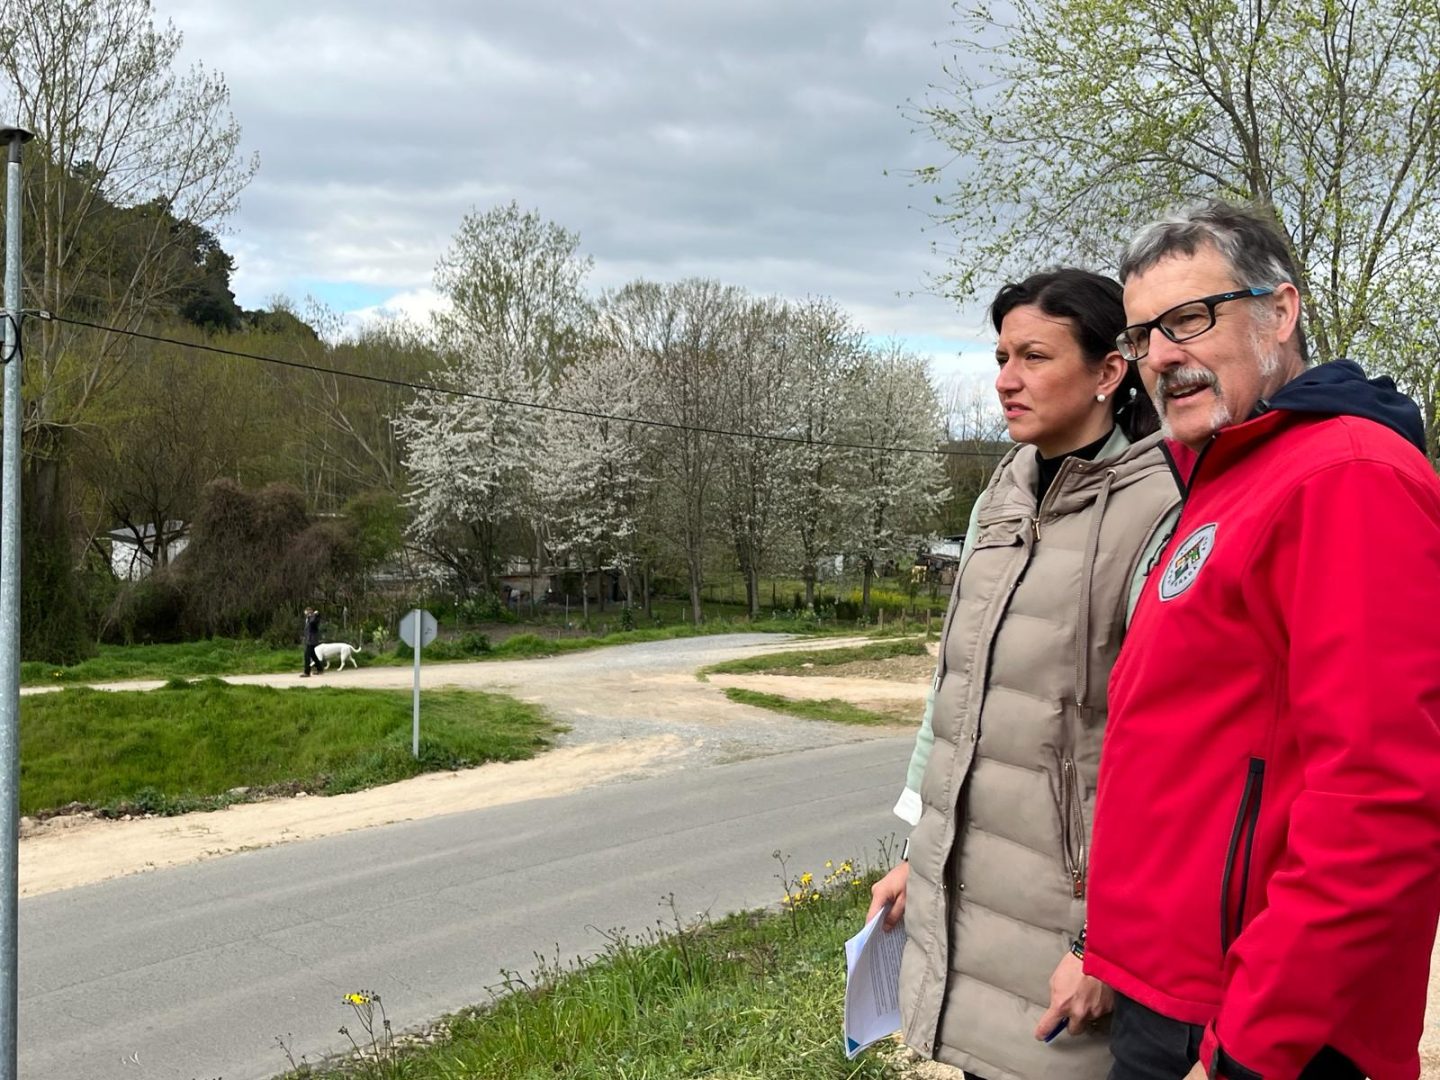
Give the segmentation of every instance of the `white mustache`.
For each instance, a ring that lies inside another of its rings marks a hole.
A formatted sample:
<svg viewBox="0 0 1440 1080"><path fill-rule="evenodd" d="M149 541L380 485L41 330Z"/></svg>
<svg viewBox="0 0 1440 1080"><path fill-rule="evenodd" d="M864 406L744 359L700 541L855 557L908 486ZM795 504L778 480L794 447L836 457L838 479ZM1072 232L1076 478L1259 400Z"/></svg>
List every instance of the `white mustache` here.
<svg viewBox="0 0 1440 1080"><path fill-rule="evenodd" d="M1163 400L1175 391L1193 388L1197 386L1215 387L1218 381L1213 373L1203 368L1189 369L1182 368L1162 373L1157 380L1155 395Z"/></svg>

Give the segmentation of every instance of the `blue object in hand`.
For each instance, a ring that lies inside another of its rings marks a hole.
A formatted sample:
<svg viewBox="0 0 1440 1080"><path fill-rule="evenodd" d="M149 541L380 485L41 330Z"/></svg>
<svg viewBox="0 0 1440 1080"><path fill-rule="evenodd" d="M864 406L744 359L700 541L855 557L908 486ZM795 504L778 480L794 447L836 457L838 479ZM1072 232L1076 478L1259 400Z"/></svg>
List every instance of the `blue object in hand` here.
<svg viewBox="0 0 1440 1080"><path fill-rule="evenodd" d="M1061 1020L1055 1028L1047 1035L1043 1041L1047 1044L1051 1043L1063 1032L1067 1029L1069 1022L1068 1017Z"/></svg>

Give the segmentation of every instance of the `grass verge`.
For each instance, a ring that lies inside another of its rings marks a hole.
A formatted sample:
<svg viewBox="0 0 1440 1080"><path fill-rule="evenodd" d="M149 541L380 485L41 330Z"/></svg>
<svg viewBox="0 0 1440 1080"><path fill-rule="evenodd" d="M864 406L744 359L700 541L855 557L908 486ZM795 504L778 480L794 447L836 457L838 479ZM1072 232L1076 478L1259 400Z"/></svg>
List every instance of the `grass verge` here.
<svg viewBox="0 0 1440 1080"><path fill-rule="evenodd" d="M806 666L821 667L835 666L852 662L880 660L903 656L922 655L927 651L923 638L911 636L901 639L887 639L860 646L828 649L809 649L757 655L711 665L701 668L696 675L770 673L802 668Z"/></svg>
<svg viewBox="0 0 1440 1080"><path fill-rule="evenodd" d="M672 908L670 920L637 937L609 933L600 957L586 964L545 962L529 977L507 972L491 1003L440 1021L436 1042L413 1046L385 1031L381 1003L370 993L349 994L340 1007L352 1036L369 1059L302 1066L284 1075L327 1080L356 1077L396 1080L458 1080L462 1077L552 1080L556 1077L621 1077L670 1080L703 1076L736 1080L898 1080L901 1074L882 1051L868 1051L852 1062L842 1052L844 941L861 927L874 877L845 863L822 872L819 882L807 874L787 883L781 912L751 912L688 928L681 926Z"/></svg>
<svg viewBox="0 0 1440 1080"><path fill-rule="evenodd" d="M184 643L123 646L100 645L96 656L70 666L59 666L28 660L21 664L21 685L102 682L135 679L167 679L178 677L299 671L301 652L299 644L292 649L276 649L260 641L218 638Z"/></svg>
<svg viewBox="0 0 1440 1080"><path fill-rule="evenodd" d="M893 714L862 708L840 699L797 699L766 693L736 688L725 688L724 695L733 701L807 719L869 726L913 723L914 706L905 706L904 712Z"/></svg>
<svg viewBox="0 0 1440 1080"><path fill-rule="evenodd" d="M83 684L139 679L298 672L301 665L301 646L278 650L259 641L214 639L190 643L123 646L101 645L96 656L67 667L26 660L21 666L21 685ZM591 636L551 636L522 632L492 646L483 634L472 633L440 640L427 647L421 659L426 662L527 659L610 646L732 633L776 632L820 636L844 634L852 631L803 619L764 619L753 622L741 620L642 628ZM402 645L397 649L380 652L363 651L356 658L360 666L410 665L413 661L409 648Z"/></svg>
<svg viewBox="0 0 1440 1080"><path fill-rule="evenodd" d="M89 808L110 816L126 813L175 813L218 806L268 792L335 794L384 784L426 772L529 758L547 746L556 728L540 709L503 695L461 691L427 691L421 717L420 759L411 757L412 701L410 692L234 686L209 677L192 683L177 679L154 692L109 692L78 688L21 698L21 812L33 815L47 810Z"/></svg>

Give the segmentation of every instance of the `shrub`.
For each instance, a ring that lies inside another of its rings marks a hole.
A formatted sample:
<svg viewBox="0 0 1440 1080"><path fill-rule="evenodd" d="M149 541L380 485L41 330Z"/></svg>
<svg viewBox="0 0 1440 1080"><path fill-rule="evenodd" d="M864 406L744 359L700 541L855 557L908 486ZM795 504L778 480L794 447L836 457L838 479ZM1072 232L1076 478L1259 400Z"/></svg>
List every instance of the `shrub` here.
<svg viewBox="0 0 1440 1080"><path fill-rule="evenodd" d="M169 567L156 571L146 578L124 585L116 595L108 614L105 641L116 644L145 644L178 642L183 639L184 599L182 591Z"/></svg>
<svg viewBox="0 0 1440 1080"><path fill-rule="evenodd" d="M485 634L477 632L467 632L458 639L455 644L461 653L470 656L475 656L487 654L491 651L491 643Z"/></svg>

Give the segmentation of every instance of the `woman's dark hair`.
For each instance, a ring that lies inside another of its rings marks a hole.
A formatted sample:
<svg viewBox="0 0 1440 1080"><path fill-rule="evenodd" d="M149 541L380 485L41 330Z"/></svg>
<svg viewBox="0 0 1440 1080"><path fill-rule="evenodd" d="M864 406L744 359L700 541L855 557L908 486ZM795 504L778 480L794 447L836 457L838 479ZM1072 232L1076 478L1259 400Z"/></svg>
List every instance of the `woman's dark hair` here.
<svg viewBox="0 0 1440 1080"><path fill-rule="evenodd" d="M1049 316L1068 320L1085 361L1095 366L1116 349L1115 340L1125 326L1122 287L1114 279L1083 269L1063 267L1034 274L1019 283L1007 283L998 292L990 308L990 320L999 334L1006 314L1020 306L1033 305ZM1136 364L1129 362L1124 378L1111 399L1115 423L1132 442L1159 430L1159 420L1152 401L1143 384Z"/></svg>

